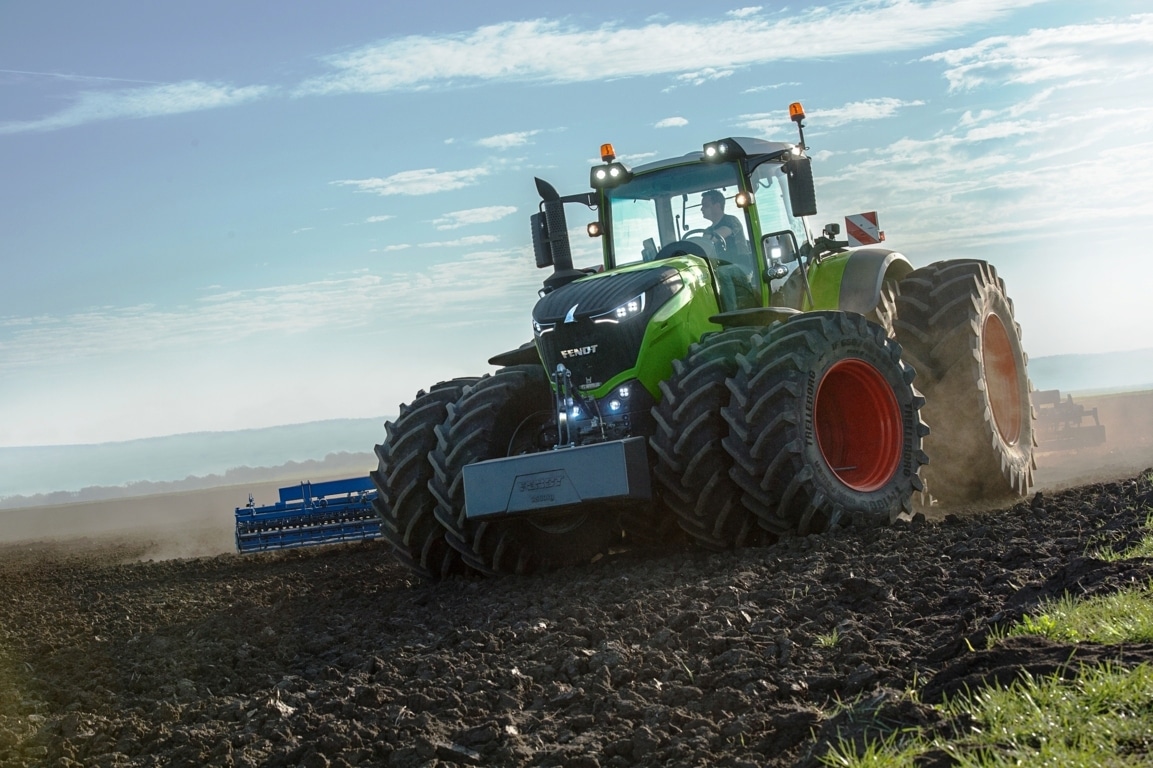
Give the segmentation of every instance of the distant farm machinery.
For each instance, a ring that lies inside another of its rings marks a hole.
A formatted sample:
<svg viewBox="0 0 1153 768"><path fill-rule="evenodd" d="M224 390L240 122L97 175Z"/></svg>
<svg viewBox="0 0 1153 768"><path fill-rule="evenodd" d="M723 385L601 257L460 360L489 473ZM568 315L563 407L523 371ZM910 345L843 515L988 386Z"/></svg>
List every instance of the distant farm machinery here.
<svg viewBox="0 0 1153 768"><path fill-rule="evenodd" d="M1036 390L1031 393L1031 400L1036 412L1037 451L1059 451L1090 447L1102 444L1106 441L1105 426L1100 423L1096 407L1090 409L1073 401L1072 396L1067 394L1063 400L1059 390Z"/></svg>
<svg viewBox="0 0 1153 768"><path fill-rule="evenodd" d="M292 548L311 545L376 539L380 534L380 519L373 506L377 491L371 479L367 476L316 483L307 482L279 489L279 501L273 505L256 506L250 494L248 506L236 508L236 546L241 553Z"/></svg>

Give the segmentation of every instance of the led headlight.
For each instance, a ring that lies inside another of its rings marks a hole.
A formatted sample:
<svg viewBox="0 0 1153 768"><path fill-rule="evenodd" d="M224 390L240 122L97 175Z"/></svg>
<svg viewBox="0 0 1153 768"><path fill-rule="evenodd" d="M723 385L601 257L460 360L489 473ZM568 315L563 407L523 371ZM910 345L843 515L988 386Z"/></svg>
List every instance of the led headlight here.
<svg viewBox="0 0 1153 768"><path fill-rule="evenodd" d="M605 322L612 323L618 323L629 319L643 313L646 307L647 301L646 293L642 293L624 302L608 312L598 315L592 317L593 321L599 323Z"/></svg>

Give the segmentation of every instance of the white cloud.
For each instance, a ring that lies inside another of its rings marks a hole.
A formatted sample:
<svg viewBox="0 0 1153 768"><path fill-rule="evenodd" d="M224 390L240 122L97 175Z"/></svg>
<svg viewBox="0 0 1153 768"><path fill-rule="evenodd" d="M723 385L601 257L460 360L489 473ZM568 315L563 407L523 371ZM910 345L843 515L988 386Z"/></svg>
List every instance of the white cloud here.
<svg viewBox="0 0 1153 768"><path fill-rule="evenodd" d="M972 46L950 50L924 57L924 61L942 62L949 66L945 73L951 90L969 90L989 82L1028 84L1056 81L1088 82L1099 80L1116 81L1146 77L1153 73L1153 57L1150 52L1153 41L1153 14L1141 14L1126 18L1044 29L1034 29L1021 36L998 36L985 39Z"/></svg>
<svg viewBox="0 0 1153 768"><path fill-rule="evenodd" d="M885 97L847 103L838 108L826 110L817 110L807 113L807 118L827 129L861 121L884 119L892 117L902 108L925 105L921 100L907 101L890 97Z"/></svg>
<svg viewBox="0 0 1153 768"><path fill-rule="evenodd" d="M824 129L833 128L857 122L890 118L903 108L923 105L922 100L906 101L889 97L847 103L837 108L821 110L813 110L806 113L806 119ZM770 137L784 125L780 112L743 114L738 119L738 126L751 130L763 136Z"/></svg>
<svg viewBox="0 0 1153 768"><path fill-rule="evenodd" d="M458 189L474 185L490 172L486 167L477 167L463 170L442 172L432 168L399 172L384 178L373 178L335 181L330 183L343 186L352 186L362 191L369 192L384 196L395 195L406 195L417 196Z"/></svg>
<svg viewBox="0 0 1153 768"><path fill-rule="evenodd" d="M779 89L783 87L797 87L802 85L802 83L794 81L789 82L775 83L748 88L742 91L743 94L748 94L765 92Z"/></svg>
<svg viewBox="0 0 1153 768"><path fill-rule="evenodd" d="M448 230L476 224L490 223L506 217L518 211L515 206L489 206L450 212L432 222L440 230Z"/></svg>
<svg viewBox="0 0 1153 768"><path fill-rule="evenodd" d="M295 235L314 230L315 227L308 226L310 227L304 227L293 230L291 234Z"/></svg>
<svg viewBox="0 0 1153 768"><path fill-rule="evenodd" d="M784 60L841 58L858 54L910 50L948 40L969 27L991 24L1015 10L1045 0L938 0L930 3L907 0L850 0L770 18L759 16L760 7L741 7L716 20L679 23L658 15L635 27L613 22L587 29L568 22L542 19L499 23L444 36L418 35L390 39L321 59L331 72L305 81L291 91L297 96L332 93L406 91L494 82L574 83L626 77L671 76L676 83L699 84L729 76L742 67ZM0 123L0 134L61 129L99 120L152 117L236 105L277 94L279 89L258 85L240 87L194 81L108 91L83 91L66 109L45 118ZM1138 23L1116 22L1117 31L1095 24L1087 28L1100 37L1077 38L1073 26L1068 37L1047 38L1033 31L1021 39L993 38L984 45L944 52L932 58L950 63L950 78L961 88L980 82L988 71L1006 67L1017 70L1022 82L1081 71L1076 44L1148 46L1148 17L1137 16ZM533 131L488 137L498 149L526 142ZM1057 54L1048 69L1029 56L1032 47ZM1146 67L1129 67L1117 56L1126 78L1149 71ZM805 46L781 46L781 39L806 40Z"/></svg>
<svg viewBox="0 0 1153 768"><path fill-rule="evenodd" d="M679 116L675 116L662 119L657 122L654 127L657 128L682 127L688 125L688 120Z"/></svg>
<svg viewBox="0 0 1153 768"><path fill-rule="evenodd" d="M412 247L410 244L391 244L378 249L371 249L370 252L392 252L406 250Z"/></svg>
<svg viewBox="0 0 1153 768"><path fill-rule="evenodd" d="M530 309L540 278L533 266L532 253L522 248L503 251L466 253L448 263L423 266L416 271L367 274L295 284L212 292L195 303L166 308L151 304L119 307L102 306L66 315L0 318L0 355L7 373L21 368L81 365L85 361L166 351L224 347L264 334L276 339L320 330L341 334L352 329L385 328L398 321L410 322L413 316L428 316L433 325L450 321L455 314L443 312L448 296L485 297L482 306L470 305L472 322L485 315L502 315ZM465 248L493 243L498 238L484 234L441 243L425 243L421 247ZM381 251L403 250L407 244L383 247Z"/></svg>
<svg viewBox="0 0 1153 768"><path fill-rule="evenodd" d="M444 241L423 243L418 247L427 248L451 248L468 247L497 242L499 238L493 235L474 235L464 237L449 241Z"/></svg>
<svg viewBox="0 0 1153 768"><path fill-rule="evenodd" d="M391 220L396 217L393 215L375 215L368 217L365 221L365 223L379 223Z"/></svg>
<svg viewBox="0 0 1153 768"><path fill-rule="evenodd" d="M676 80L694 85L701 85L707 82L724 78L733 75L736 70L730 69L720 69L713 67L707 67L701 70L692 72L686 72L676 76Z"/></svg>
<svg viewBox="0 0 1153 768"><path fill-rule="evenodd" d="M772 61L838 57L869 53L915 49L950 39L968 27L992 24L1018 7L1032 5L1042 0L945 0L920 4L904 0L854 0L833 5L819 6L772 20L748 16L696 23L655 20L634 27L610 22L591 29L553 20L505 22L445 36L415 35L387 40L323 59L333 72L301 84L297 94L395 91L496 81L571 83L623 77L670 75L693 81L723 76L738 68ZM807 41L804 46L781 46L782 39Z"/></svg>
<svg viewBox="0 0 1153 768"><path fill-rule="evenodd" d="M0 123L0 135L31 131L46 131L60 129L97 121L125 118L142 118L176 114L238 105L266 96L272 91L268 87L258 86L237 87L193 81L113 91L85 91L78 94L70 106L52 116L36 120Z"/></svg>
<svg viewBox="0 0 1153 768"><path fill-rule="evenodd" d="M506 149L524 145L529 143L529 139L541 132L538 130L514 132L496 135L480 139L476 142L479 146L496 149Z"/></svg>

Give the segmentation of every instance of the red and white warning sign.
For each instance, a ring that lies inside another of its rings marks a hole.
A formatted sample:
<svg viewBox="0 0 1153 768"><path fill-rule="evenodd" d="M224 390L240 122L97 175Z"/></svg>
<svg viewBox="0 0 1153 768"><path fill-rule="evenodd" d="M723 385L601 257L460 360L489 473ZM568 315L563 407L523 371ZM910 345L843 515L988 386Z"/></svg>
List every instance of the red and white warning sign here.
<svg viewBox="0 0 1153 768"><path fill-rule="evenodd" d="M847 239L849 246L873 245L885 240L884 233L879 229L877 212L873 211L847 216L845 217Z"/></svg>

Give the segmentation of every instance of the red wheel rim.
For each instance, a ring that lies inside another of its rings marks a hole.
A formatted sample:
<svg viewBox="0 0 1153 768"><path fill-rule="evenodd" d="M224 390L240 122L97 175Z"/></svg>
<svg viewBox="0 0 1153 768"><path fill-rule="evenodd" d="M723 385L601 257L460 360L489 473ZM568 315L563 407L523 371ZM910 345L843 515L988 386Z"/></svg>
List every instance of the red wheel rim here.
<svg viewBox="0 0 1153 768"><path fill-rule="evenodd" d="M869 492L882 488L897 473L903 451L902 414L893 390L883 375L873 366L863 360L852 358L837 362L826 372L818 387L814 407L814 419L818 446L825 462L839 480L854 491Z"/></svg>
<svg viewBox="0 0 1153 768"><path fill-rule="evenodd" d="M1019 441L1022 424L1021 414L1022 404L1020 390L1018 386L1019 374L1016 355L1005 325L997 315L991 313L984 322L982 332L982 354L987 393L996 429L1004 443L1014 445Z"/></svg>

